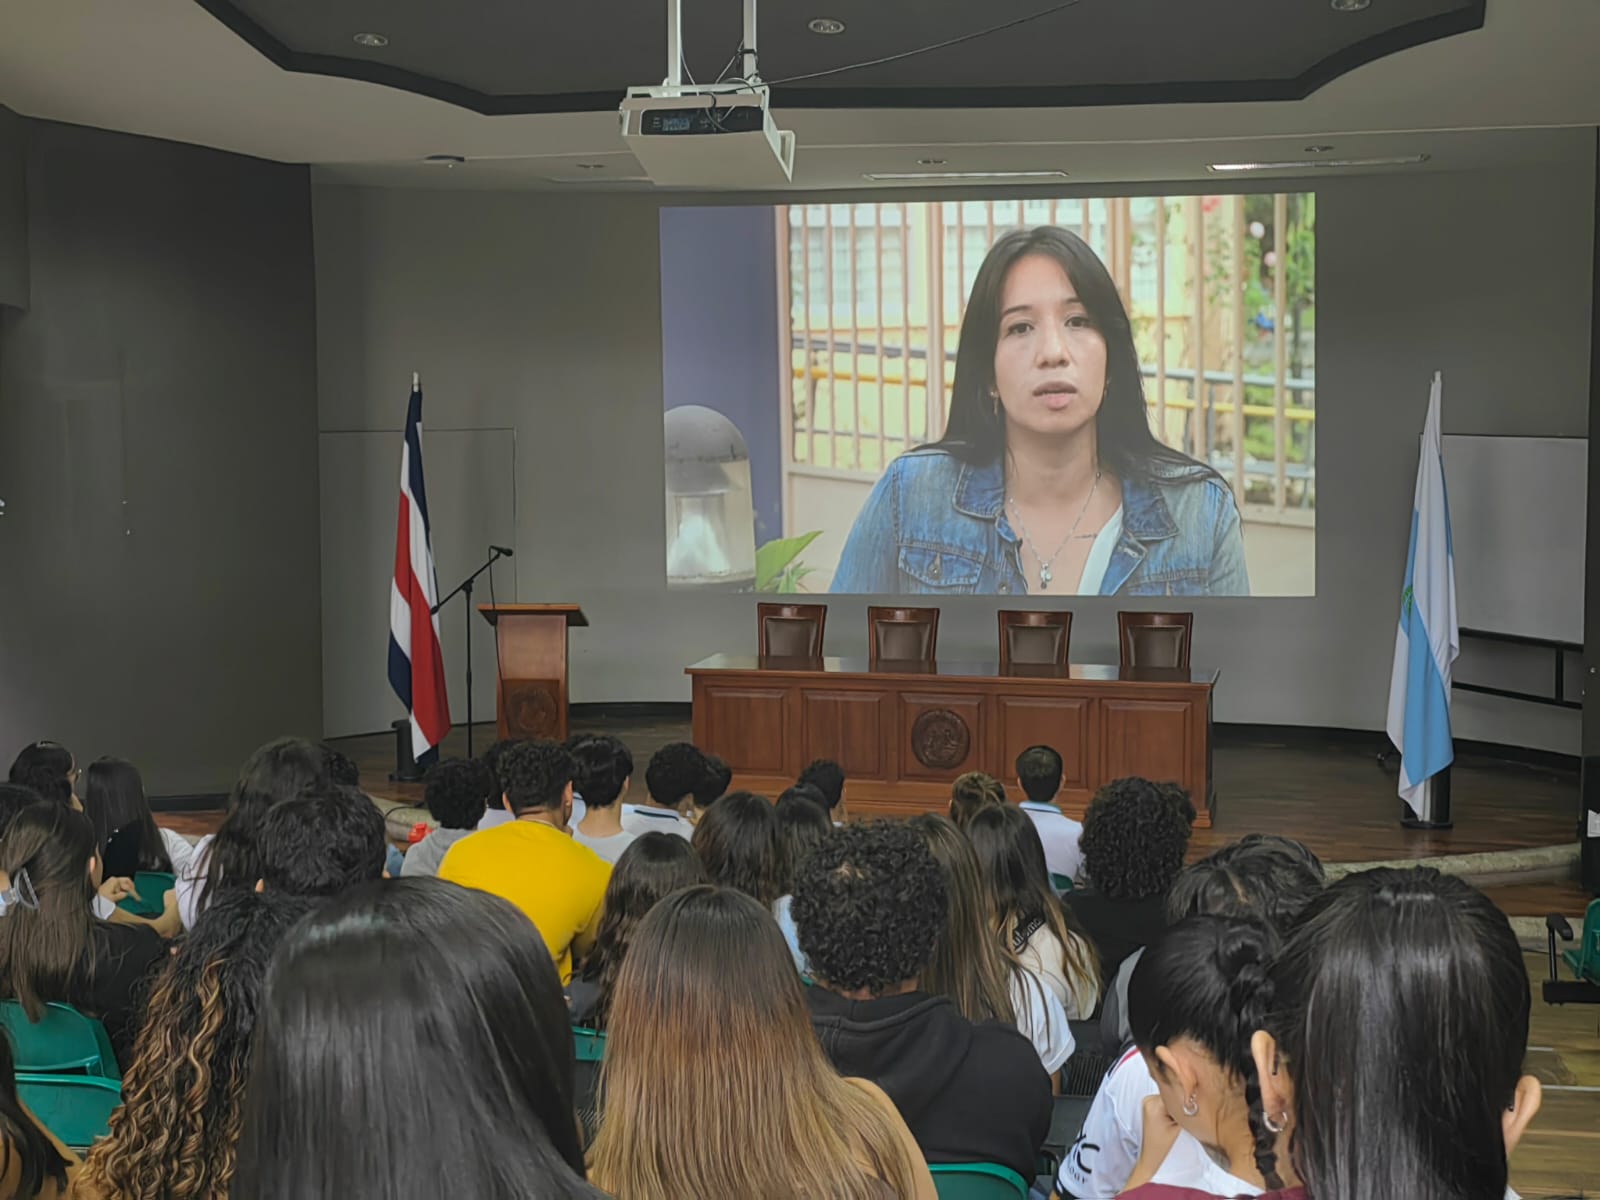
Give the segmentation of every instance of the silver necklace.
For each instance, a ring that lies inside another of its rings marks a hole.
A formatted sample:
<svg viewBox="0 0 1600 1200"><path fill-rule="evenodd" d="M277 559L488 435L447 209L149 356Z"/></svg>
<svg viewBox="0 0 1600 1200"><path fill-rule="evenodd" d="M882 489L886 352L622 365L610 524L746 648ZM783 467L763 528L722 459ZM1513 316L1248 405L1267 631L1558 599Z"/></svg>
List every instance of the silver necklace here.
<svg viewBox="0 0 1600 1200"><path fill-rule="evenodd" d="M1039 554L1037 544L1024 523L1014 497L1008 497L1007 501L1018 528L1038 564L1039 572L1039 584L1042 589L1048 587L1053 578L1053 564L1068 542L1073 540L1082 521L1097 491L1102 473L1097 466L1091 489L1070 529L1047 559Z"/></svg>

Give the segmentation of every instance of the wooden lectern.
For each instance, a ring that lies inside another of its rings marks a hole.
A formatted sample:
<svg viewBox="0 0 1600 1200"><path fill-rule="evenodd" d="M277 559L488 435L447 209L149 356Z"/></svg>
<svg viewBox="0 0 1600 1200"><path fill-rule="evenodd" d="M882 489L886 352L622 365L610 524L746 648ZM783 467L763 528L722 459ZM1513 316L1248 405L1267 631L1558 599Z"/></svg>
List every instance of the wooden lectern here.
<svg viewBox="0 0 1600 1200"><path fill-rule="evenodd" d="M568 627L587 627L588 620L576 604L501 604L479 606L479 611L496 630L498 671L496 698L498 737L563 739L568 736Z"/></svg>

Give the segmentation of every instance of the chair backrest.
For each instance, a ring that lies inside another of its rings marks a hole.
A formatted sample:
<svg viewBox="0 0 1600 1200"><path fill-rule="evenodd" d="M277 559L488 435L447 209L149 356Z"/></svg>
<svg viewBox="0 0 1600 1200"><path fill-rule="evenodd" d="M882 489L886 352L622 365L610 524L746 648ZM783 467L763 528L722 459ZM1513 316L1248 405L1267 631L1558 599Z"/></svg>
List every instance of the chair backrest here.
<svg viewBox="0 0 1600 1200"><path fill-rule="evenodd" d="M19 1073L16 1078L18 1096L37 1120L67 1146L78 1152L87 1151L97 1139L108 1136L110 1116L122 1103L122 1086L120 1081L91 1076Z"/></svg>
<svg viewBox="0 0 1600 1200"><path fill-rule="evenodd" d="M1027 1182L1015 1172L1001 1165L984 1163L965 1164L938 1164L929 1166L939 1200L1028 1200L1029 1190Z"/></svg>
<svg viewBox="0 0 1600 1200"><path fill-rule="evenodd" d="M1579 944L1575 952L1569 952L1568 959L1576 977L1600 984L1600 899L1595 899L1587 906L1583 927L1579 935Z"/></svg>
<svg viewBox="0 0 1600 1200"><path fill-rule="evenodd" d="M1067 666L1072 613L1063 611L1036 611L1000 610L998 614L1000 667L1003 671L1014 665Z"/></svg>
<svg viewBox="0 0 1600 1200"><path fill-rule="evenodd" d="M0 1001L0 1025L10 1037L16 1071L40 1074L80 1073L119 1080L120 1072L103 1024L64 1004L49 1003L39 1023L30 1022L19 1001Z"/></svg>
<svg viewBox="0 0 1600 1200"><path fill-rule="evenodd" d="M913 608L869 606L869 661L923 662L928 663L935 661L940 610L936 608Z"/></svg>
<svg viewBox="0 0 1600 1200"><path fill-rule="evenodd" d="M821 658L823 651L827 604L797 604L764 602L757 605L758 625L758 654L764 657Z"/></svg>
<svg viewBox="0 0 1600 1200"><path fill-rule="evenodd" d="M175 876L169 873L140 871L136 873L133 880L138 899L129 896L118 902L117 906L134 915L153 918L161 916L164 909L164 897L175 888Z"/></svg>
<svg viewBox="0 0 1600 1200"><path fill-rule="evenodd" d="M1122 668L1145 667L1184 669L1189 668L1194 614L1190 612L1118 612L1120 661Z"/></svg>
<svg viewBox="0 0 1600 1200"><path fill-rule="evenodd" d="M572 1030L577 1061L597 1063L604 1061L606 1038L605 1032L589 1028L574 1026Z"/></svg>

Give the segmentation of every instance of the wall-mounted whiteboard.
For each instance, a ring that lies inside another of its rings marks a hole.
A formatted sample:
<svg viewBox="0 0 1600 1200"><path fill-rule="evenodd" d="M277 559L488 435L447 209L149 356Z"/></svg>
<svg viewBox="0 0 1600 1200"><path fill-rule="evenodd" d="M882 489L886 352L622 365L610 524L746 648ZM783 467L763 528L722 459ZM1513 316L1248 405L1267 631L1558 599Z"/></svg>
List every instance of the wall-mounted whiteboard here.
<svg viewBox="0 0 1600 1200"><path fill-rule="evenodd" d="M1583 631L1588 452L1586 439L1447 435L1442 439L1454 551L1459 625L1488 631L1582 643Z"/></svg>

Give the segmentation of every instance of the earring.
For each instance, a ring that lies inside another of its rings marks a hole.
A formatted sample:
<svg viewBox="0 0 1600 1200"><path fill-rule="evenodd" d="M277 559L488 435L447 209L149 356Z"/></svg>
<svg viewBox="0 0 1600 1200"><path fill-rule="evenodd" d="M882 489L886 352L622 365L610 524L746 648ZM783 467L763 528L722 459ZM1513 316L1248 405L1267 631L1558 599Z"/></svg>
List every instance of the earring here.
<svg viewBox="0 0 1600 1200"><path fill-rule="evenodd" d="M1192 1093L1185 1100L1182 1110L1185 1116L1193 1117L1198 1114L1198 1105L1197 1096Z"/></svg>
<svg viewBox="0 0 1600 1200"><path fill-rule="evenodd" d="M1263 1113L1263 1120L1266 1127L1272 1134L1281 1134L1286 1126L1287 1122L1287 1112L1278 1114L1276 1119Z"/></svg>
<svg viewBox="0 0 1600 1200"><path fill-rule="evenodd" d="M994 416L998 416L1000 409L1000 400L998 391L996 387L991 386L988 390L992 405L992 411Z"/></svg>

